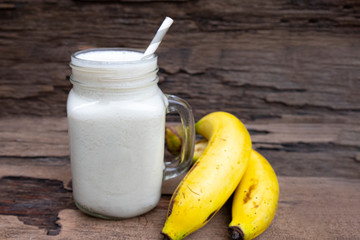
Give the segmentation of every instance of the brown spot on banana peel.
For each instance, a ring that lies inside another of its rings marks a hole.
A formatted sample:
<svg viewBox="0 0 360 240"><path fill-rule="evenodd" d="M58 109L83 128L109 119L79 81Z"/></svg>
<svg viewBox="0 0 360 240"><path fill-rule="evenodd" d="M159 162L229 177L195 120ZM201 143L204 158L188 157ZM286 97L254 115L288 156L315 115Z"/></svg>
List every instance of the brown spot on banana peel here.
<svg viewBox="0 0 360 240"><path fill-rule="evenodd" d="M228 231L232 239L237 240L244 240L245 235L244 234L240 227L236 226L232 226L228 228Z"/></svg>
<svg viewBox="0 0 360 240"><path fill-rule="evenodd" d="M249 189L248 189L246 194L243 199L243 203L246 204L251 198L251 194L254 189L255 189L256 185L257 184L254 184L250 185Z"/></svg>

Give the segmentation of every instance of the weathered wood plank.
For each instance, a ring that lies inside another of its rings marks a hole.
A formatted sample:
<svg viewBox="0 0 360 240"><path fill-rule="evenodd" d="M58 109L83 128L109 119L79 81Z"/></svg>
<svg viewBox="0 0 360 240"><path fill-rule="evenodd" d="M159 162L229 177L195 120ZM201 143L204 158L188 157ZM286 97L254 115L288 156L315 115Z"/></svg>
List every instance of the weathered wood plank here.
<svg viewBox="0 0 360 240"><path fill-rule="evenodd" d="M53 158L49 157L33 158L23 157L19 158L11 157L7 158L1 157L0 160L0 177L15 176L27 177L32 178L47 179L58 180L63 184L65 189L71 189L71 177L70 162L68 157L64 158Z"/></svg>
<svg viewBox="0 0 360 240"><path fill-rule="evenodd" d="M139 1L56 1L40 0L34 1L20 0L10 3L1 0L0 37L0 83L0 116L18 116L23 114L42 116L65 116L66 95L71 86L67 78L70 73L68 65L70 54L76 50L91 47L122 47L145 48L165 15L173 17L175 22L159 49L160 61L161 88L166 92L176 94L187 99L192 105L197 119L206 113L217 110L229 111L249 121L264 119L271 122L285 121L286 116L297 116L299 120L310 119L319 123L357 123L360 118L360 77L360 41L360 4L354 0L338 1L333 0L303 1L260 0L252 1Z"/></svg>
<svg viewBox="0 0 360 240"><path fill-rule="evenodd" d="M0 217L1 221L0 236L6 239L18 239L30 235L38 239L49 239L47 234L54 235L60 239L97 239L105 233L109 237L120 237L126 239L160 239L159 233L165 218L169 197L164 196L156 209L150 213L138 218L117 222L97 221L78 212L72 202L70 162L68 156L67 123L66 118L44 118L25 117L21 118L0 118L1 151L0 158ZM272 226L262 237L266 239L312 239L316 237L323 239L340 236L355 240L359 233L356 227L359 222L357 205L359 189L359 157L358 126L340 123L329 125L309 123L295 123L277 124L252 123L247 125L253 138L254 146L269 159L279 176L281 187L281 196L278 214ZM192 239L227 239L226 226L230 219L230 205L229 202L210 224L200 231L188 238ZM164 194L171 194L181 177L165 182L162 190ZM341 176L358 179L324 178L296 178L282 177L286 175L303 176ZM146 232L142 231L144 223L147 227ZM329 224L336 227L327 228ZM90 234L84 235L84 231ZM309 225L310 220L313 225Z"/></svg>
<svg viewBox="0 0 360 240"><path fill-rule="evenodd" d="M339 123L328 124L312 123L264 123L255 121L249 123L245 122L253 141L253 147L263 154L271 163L278 175L287 176L311 176L360 178L360 166L358 158L360 150L360 129L358 125ZM0 167L0 176L13 175L17 173L22 176L45 178L53 175L55 179L62 180L67 186L70 173L66 171L69 164L69 143L67 131L67 118L45 118L23 117L21 118L6 118L0 119ZM38 175L43 169L48 169L46 176Z"/></svg>
<svg viewBox="0 0 360 240"><path fill-rule="evenodd" d="M1 135L0 142L0 157L64 157L69 156L69 142L67 130L67 118L36 118L22 117L20 118L6 118L0 119L0 131Z"/></svg>
<svg viewBox="0 0 360 240"><path fill-rule="evenodd" d="M32 237L38 239L120 239L162 239L160 233L165 219L170 197L164 195L156 208L147 214L135 218L117 221L106 221L86 216L75 209L71 205L59 210L59 214L54 216L57 221L52 220L52 224L56 224L58 231L53 230L50 234L58 234L54 236L47 236L45 231L49 231L46 224L41 226L33 213L40 210L44 205L38 203L43 200L40 194L49 194L54 196L45 198L55 209L60 189L54 188L51 180L24 178L20 179L12 178L13 184L17 183L17 188L10 189L10 185L4 184L4 180L9 181L10 178L2 178L0 186L3 190L13 191L15 195L6 195L15 198L13 202L9 201L4 205L3 198L0 198L2 202L1 206L6 205L13 205L13 209L9 208L6 213L0 207L0 236L6 239L20 239ZM269 229L257 239L356 239L360 237L360 209L357 204L360 197L360 179L322 178L308 178L280 177L280 199L277 214ZM229 239L226 228L231 218L231 202L230 200L205 227L191 235L186 239ZM19 212L13 210L22 206L29 206L31 210L19 216ZM63 192L62 202L71 201L71 194ZM174 189L176 182L168 184L168 189ZM41 193L32 191L40 187L44 189ZM22 191L27 189L27 195L21 195ZM35 182L39 184L30 185Z"/></svg>
<svg viewBox="0 0 360 240"><path fill-rule="evenodd" d="M66 119L66 98L71 86L68 80L70 70L68 65L70 54L77 50L92 47L122 47L145 48L166 14L174 18L175 22L159 49L160 85L164 92L178 95L188 100L192 106L197 120L207 113L219 110L231 112L244 121L251 134L254 147L270 161L279 176L281 191L279 209L273 224L259 239L360 239L359 199L360 157L360 94L360 3L353 0L338 1L332 0L305 1L257 0L247 1L219 0L211 1L105 0L65 1L43 0L20 0L10 1L0 0L0 230L0 239L161 239L160 231L165 219L169 196L180 178L165 182L163 189L164 196L153 211L138 218L121 221L105 221L87 217L74 208L71 193L71 178ZM230 219L230 203L227 203L215 218L204 228L189 237L189 239L228 239L226 227ZM307 176L332 177L339 178L316 178Z"/></svg>
<svg viewBox="0 0 360 240"><path fill-rule="evenodd" d="M76 208L72 198L72 191L64 189L63 183L57 180L14 176L0 178L0 214L18 216L19 220L29 225L34 225L46 230L48 235L57 235L61 228L56 224L57 216L60 210L67 209L74 209Z"/></svg>

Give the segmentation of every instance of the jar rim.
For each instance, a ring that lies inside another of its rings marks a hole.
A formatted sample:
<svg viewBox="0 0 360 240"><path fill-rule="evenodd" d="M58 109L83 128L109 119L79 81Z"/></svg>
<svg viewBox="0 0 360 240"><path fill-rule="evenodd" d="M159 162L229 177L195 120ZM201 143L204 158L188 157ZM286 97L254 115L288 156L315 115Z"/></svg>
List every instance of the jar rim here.
<svg viewBox="0 0 360 240"><path fill-rule="evenodd" d="M75 52L71 57L70 67L72 68L72 73L70 78L72 83L86 85L90 86L94 85L104 87L131 88L149 84L157 78L158 67L157 62L157 55L153 54L147 58L141 59L144 51L138 49L124 48L93 48ZM87 53L95 52L96 53L87 55ZM77 57L81 54L86 54L81 57ZM117 52L131 52L129 53L119 53ZM118 60L126 60L124 61L116 61ZM105 61L109 59L111 61ZM127 61L129 59L132 61Z"/></svg>
<svg viewBox="0 0 360 240"><path fill-rule="evenodd" d="M146 58L142 59L130 60L100 60L86 59L78 57L79 55L88 53L93 52L133 52L141 54L143 54L145 50L130 48L90 48L88 49L81 50L76 52L71 55L71 65L73 65L81 67L91 67L93 66L97 68L100 67L114 67L122 65L128 65L145 64L149 62L155 61L157 60L157 56L155 53L150 55Z"/></svg>

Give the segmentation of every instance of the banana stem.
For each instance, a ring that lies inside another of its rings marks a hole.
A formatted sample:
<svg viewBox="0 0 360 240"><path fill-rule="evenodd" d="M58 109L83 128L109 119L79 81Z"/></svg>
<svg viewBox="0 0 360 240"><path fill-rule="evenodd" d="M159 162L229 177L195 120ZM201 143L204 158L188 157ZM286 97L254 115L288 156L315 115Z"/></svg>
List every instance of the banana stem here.
<svg viewBox="0 0 360 240"><path fill-rule="evenodd" d="M229 227L228 231L230 235L233 240L244 240L244 234L242 230L238 227L232 226L233 227Z"/></svg>

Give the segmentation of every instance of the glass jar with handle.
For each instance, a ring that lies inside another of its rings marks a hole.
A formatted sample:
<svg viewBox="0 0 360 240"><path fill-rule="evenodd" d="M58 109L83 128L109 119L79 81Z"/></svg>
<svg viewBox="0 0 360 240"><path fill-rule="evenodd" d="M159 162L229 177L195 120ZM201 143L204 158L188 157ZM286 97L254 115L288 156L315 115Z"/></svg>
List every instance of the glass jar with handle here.
<svg viewBox="0 0 360 240"><path fill-rule="evenodd" d="M158 72L157 58L155 54L141 60L143 52L139 50L115 48L110 49L98 48L76 52L71 57L71 65L72 71L71 80L73 87L68 96L67 108L70 142L70 153L74 201L79 209L88 214L107 219L117 219L133 217L144 213L154 208L160 199L162 181L175 177L188 170L191 164L195 137L194 120L191 108L185 100L172 95L164 95L158 86ZM176 165L168 163L164 164L164 140L166 113L178 112L182 123L184 138L183 148Z"/></svg>

